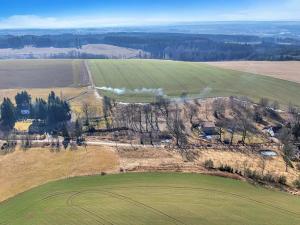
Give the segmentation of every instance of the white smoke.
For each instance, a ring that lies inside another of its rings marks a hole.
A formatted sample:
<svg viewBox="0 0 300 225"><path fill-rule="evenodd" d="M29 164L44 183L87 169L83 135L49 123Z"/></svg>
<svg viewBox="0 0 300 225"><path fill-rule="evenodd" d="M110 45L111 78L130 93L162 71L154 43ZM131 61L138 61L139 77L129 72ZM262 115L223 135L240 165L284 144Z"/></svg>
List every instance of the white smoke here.
<svg viewBox="0 0 300 225"><path fill-rule="evenodd" d="M139 88L132 90L124 88L120 88L104 87L96 87L96 89L106 91L108 91L118 95L131 94L151 94L163 96L164 94L164 92L162 88L155 89L155 88Z"/></svg>
<svg viewBox="0 0 300 225"><path fill-rule="evenodd" d="M118 95L122 95L125 94L126 90L125 88L120 88L104 87L96 87L96 89L106 91L112 92Z"/></svg>
<svg viewBox="0 0 300 225"><path fill-rule="evenodd" d="M203 98L207 97L212 90L213 89L209 87L205 87L200 93L198 97L199 98Z"/></svg>
<svg viewBox="0 0 300 225"><path fill-rule="evenodd" d="M129 90L129 92L137 93L138 94L147 93L151 94L160 95L160 96L164 95L164 93L163 89L159 88L157 89L149 88L151 89L147 88L143 88L139 89L135 89L132 91L133 90Z"/></svg>

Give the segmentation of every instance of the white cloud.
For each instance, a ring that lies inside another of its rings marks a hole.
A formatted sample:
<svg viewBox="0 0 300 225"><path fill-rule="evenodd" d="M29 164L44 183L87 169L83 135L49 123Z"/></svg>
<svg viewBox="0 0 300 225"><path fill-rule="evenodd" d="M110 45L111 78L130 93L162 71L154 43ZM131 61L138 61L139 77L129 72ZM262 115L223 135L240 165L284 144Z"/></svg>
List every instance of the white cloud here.
<svg viewBox="0 0 300 225"><path fill-rule="evenodd" d="M81 28L104 27L124 26L135 25L152 25L164 23L175 22L181 22L176 19L173 19L167 16L162 17L148 18L122 18L114 17L110 18L104 17L70 17L66 18L50 17L42 17L34 15L16 15L6 18L0 19L0 29L14 29L37 28L43 28L47 29L58 28Z"/></svg>
<svg viewBox="0 0 300 225"><path fill-rule="evenodd" d="M134 17L130 18L126 17L122 18L117 16L115 17L92 16L70 17L43 17L35 15L15 15L5 18L0 19L0 29L13 29L36 28L79 28L102 27L122 26L133 25L150 25L179 22L200 21L223 21L246 20L300 20L300 0L288 0L280 2L279 4L263 4L254 6L250 8L237 11L223 12L222 11L216 12L212 12L201 9L190 12L182 12L181 16L167 13L166 14L154 15L150 17L140 15L140 16L135 15Z"/></svg>
<svg viewBox="0 0 300 225"><path fill-rule="evenodd" d="M136 19L130 18L112 18L90 17L72 17L68 18L46 17L42 17L34 15L16 15L6 18L0 20L0 29L11 29L34 28L70 28L93 27L113 26L122 25L131 25L136 23Z"/></svg>

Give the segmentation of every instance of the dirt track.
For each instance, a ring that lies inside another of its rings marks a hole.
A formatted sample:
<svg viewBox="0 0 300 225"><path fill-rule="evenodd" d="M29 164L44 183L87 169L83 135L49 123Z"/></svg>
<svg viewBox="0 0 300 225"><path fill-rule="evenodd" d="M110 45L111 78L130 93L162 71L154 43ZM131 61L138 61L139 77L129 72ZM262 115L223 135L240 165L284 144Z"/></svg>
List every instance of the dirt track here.
<svg viewBox="0 0 300 225"><path fill-rule="evenodd" d="M226 62L212 62L206 63L215 66L221 67L222 68L235 70L239 71L252 73L264 75L295 82L300 83L300 61L278 61L274 62L266 61L230 61Z"/></svg>

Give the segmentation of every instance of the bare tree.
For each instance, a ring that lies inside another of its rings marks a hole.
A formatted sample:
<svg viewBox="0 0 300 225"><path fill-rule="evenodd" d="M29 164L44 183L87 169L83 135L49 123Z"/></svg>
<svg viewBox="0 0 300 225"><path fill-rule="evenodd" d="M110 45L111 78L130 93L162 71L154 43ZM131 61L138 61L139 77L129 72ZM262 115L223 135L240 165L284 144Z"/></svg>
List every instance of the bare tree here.
<svg viewBox="0 0 300 225"><path fill-rule="evenodd" d="M110 98L106 96L104 96L103 101L103 114L107 130L108 129L110 129L110 123L109 119L112 112L112 107L113 109L112 103Z"/></svg>
<svg viewBox="0 0 300 225"><path fill-rule="evenodd" d="M283 158L285 162L286 166L286 172L288 172L288 166L293 167L293 165L291 161L292 159L295 155L295 151L294 146L290 143L286 143L285 145L284 143L283 152Z"/></svg>
<svg viewBox="0 0 300 225"><path fill-rule="evenodd" d="M199 118L198 117L199 111L199 106L195 104L186 102L185 105L184 112L185 110L185 115L188 119L190 124L191 124L191 130L192 132L195 126L195 119Z"/></svg>
<svg viewBox="0 0 300 225"><path fill-rule="evenodd" d="M89 103L85 102L83 102L81 109L82 107L82 111L84 115L84 121L85 119L84 124L84 125L89 126L90 124L90 109L91 107Z"/></svg>
<svg viewBox="0 0 300 225"><path fill-rule="evenodd" d="M225 100L223 98L219 98L214 100L212 105L212 109L214 113L215 118L219 119L224 117L225 116L226 104Z"/></svg>
<svg viewBox="0 0 300 225"><path fill-rule="evenodd" d="M180 148L184 147L187 143L187 138L186 136L184 123L181 117L181 111L176 103L175 109L172 112L169 117L168 123L167 124L169 132L172 134L175 139L176 143L176 146Z"/></svg>

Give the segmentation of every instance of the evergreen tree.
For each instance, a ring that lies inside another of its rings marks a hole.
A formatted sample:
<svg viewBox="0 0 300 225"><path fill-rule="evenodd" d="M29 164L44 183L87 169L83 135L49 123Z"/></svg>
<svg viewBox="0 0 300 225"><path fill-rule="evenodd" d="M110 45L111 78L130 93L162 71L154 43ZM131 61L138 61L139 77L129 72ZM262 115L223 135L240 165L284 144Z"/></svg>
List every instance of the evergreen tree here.
<svg viewBox="0 0 300 225"><path fill-rule="evenodd" d="M15 108L10 99L8 98L4 98L3 102L1 105L1 125L5 128L10 130L13 129L14 126L16 121Z"/></svg>
<svg viewBox="0 0 300 225"><path fill-rule="evenodd" d="M47 118L47 102L41 98L37 98L39 99L36 99L34 107L34 117L35 119L46 120Z"/></svg>
<svg viewBox="0 0 300 225"><path fill-rule="evenodd" d="M54 127L59 124L62 123L69 121L71 118L71 110L69 104L65 101L61 100L59 97L55 96L55 92L51 92L48 97L47 117L47 123L49 128Z"/></svg>

